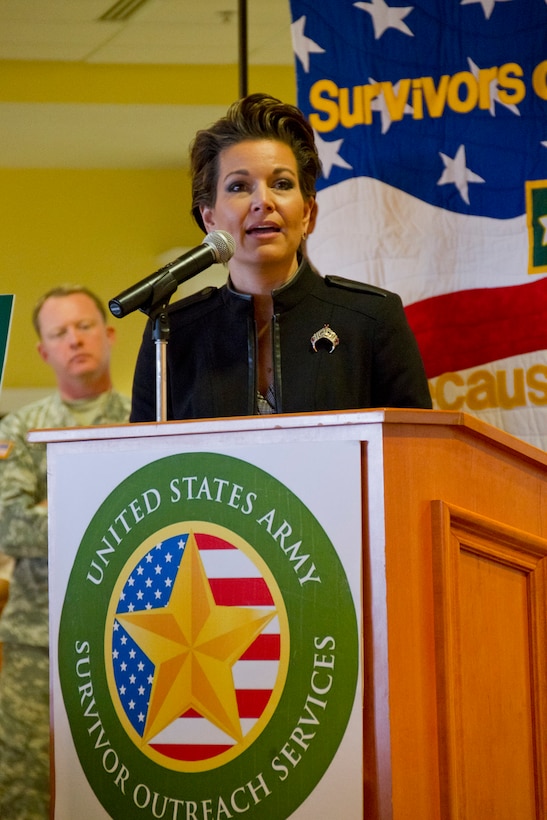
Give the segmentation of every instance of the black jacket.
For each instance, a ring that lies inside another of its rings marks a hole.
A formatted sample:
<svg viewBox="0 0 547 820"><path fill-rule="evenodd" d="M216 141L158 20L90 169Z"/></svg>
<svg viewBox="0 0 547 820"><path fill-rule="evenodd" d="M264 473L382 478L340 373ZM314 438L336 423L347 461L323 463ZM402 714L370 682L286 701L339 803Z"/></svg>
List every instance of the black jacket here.
<svg viewBox="0 0 547 820"><path fill-rule="evenodd" d="M273 292L274 306L273 333L276 406L277 412L289 413L382 407L431 408L431 400L423 365L414 336L408 325L400 297L391 292L358 282L332 277L322 277L304 260L296 276L285 286ZM170 333L167 349L167 419L181 419L249 415L256 414L256 339L252 297L234 291L225 285L219 289L211 287L169 306ZM148 322L138 357L134 379L131 422L156 420L155 347ZM320 339L313 350L311 338L326 325L339 340L335 347L329 339Z"/></svg>

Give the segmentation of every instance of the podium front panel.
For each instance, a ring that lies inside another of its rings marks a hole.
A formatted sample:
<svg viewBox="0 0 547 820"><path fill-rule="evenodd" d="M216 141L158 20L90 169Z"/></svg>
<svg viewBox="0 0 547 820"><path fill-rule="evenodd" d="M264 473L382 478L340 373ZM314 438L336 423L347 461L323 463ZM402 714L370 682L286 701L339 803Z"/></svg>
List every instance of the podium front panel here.
<svg viewBox="0 0 547 820"><path fill-rule="evenodd" d="M362 542L361 443L355 440L302 440L301 433L283 435L279 441L259 433L255 442L243 436L198 437L186 436L63 442L49 445L50 541L50 608L55 818L90 820L133 817L192 818L313 818L342 815L349 820L363 817L363 762L361 639L361 564Z"/></svg>

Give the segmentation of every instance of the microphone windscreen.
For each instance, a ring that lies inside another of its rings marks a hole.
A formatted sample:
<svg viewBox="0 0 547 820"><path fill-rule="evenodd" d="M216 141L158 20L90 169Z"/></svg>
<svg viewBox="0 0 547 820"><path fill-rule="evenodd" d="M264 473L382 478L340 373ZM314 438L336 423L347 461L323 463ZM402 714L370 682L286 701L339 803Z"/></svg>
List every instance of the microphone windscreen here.
<svg viewBox="0 0 547 820"><path fill-rule="evenodd" d="M225 231L219 230L207 234L202 244L207 244L214 249L217 262L224 263L230 260L235 251L235 241L231 234Z"/></svg>

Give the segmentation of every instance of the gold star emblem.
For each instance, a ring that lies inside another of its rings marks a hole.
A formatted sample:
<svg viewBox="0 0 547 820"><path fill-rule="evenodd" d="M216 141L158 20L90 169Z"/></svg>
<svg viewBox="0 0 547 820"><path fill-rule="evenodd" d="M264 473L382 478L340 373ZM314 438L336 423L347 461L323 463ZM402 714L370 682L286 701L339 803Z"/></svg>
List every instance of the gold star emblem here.
<svg viewBox="0 0 547 820"><path fill-rule="evenodd" d="M190 532L167 607L152 610L117 614L117 618L155 666L147 719L142 739L145 744L191 708L239 742L243 738L232 671L232 667L277 613L275 609L259 609L231 606L219 606L215 602L194 535Z"/></svg>

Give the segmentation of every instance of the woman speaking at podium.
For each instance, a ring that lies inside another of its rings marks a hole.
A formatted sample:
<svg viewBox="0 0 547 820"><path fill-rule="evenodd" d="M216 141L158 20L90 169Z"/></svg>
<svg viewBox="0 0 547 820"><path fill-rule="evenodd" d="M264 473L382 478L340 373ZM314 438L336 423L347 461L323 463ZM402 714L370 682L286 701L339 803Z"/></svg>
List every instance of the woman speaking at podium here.
<svg viewBox="0 0 547 820"><path fill-rule="evenodd" d="M167 348L167 419L180 419L386 407L431 408L431 400L422 360L399 296L378 287L337 277L336 271L317 273L304 255L305 240L314 227L316 213L315 184L322 169L311 127L298 109L267 95L254 93L233 104L225 115L209 128L198 132L191 148L193 215L204 232L226 231L234 238L235 250L229 262L227 282L222 288L207 288L169 306L170 333ZM156 421L155 351L149 322L140 349L134 377L131 421Z"/></svg>

